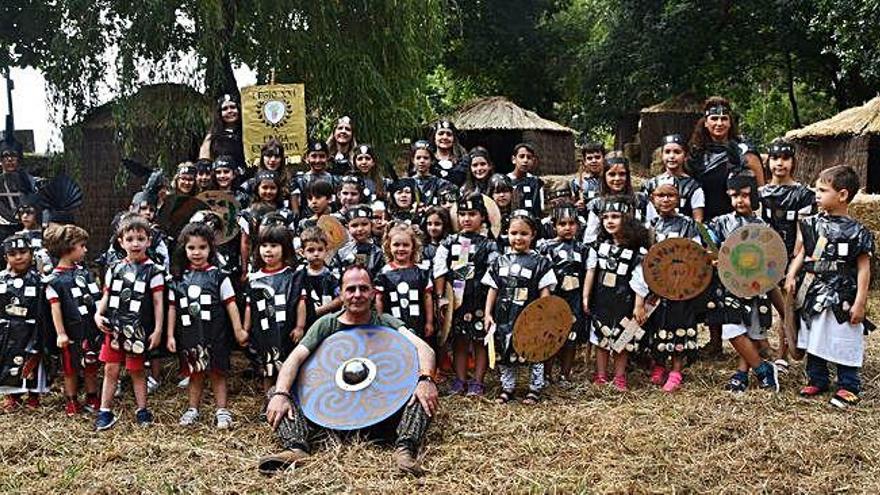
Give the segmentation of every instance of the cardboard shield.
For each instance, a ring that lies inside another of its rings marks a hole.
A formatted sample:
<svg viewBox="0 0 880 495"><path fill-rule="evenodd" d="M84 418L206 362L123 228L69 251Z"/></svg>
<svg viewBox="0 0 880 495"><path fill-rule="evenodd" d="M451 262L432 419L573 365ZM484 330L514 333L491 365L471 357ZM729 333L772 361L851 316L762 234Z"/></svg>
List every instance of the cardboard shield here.
<svg viewBox="0 0 880 495"><path fill-rule="evenodd" d="M787 264L787 252L783 241L779 234L768 226L760 224L749 224L740 227L733 231L719 248L718 273L722 284L734 295L744 298L749 298L766 293L773 289L784 276Z"/></svg>
<svg viewBox="0 0 880 495"><path fill-rule="evenodd" d="M556 354L564 345L568 337L574 318L567 302L558 296L550 296L537 299L524 308L516 320L513 331L513 348L519 356L532 363L543 362Z"/></svg>
<svg viewBox="0 0 880 495"><path fill-rule="evenodd" d="M172 194L167 197L157 213L156 221L165 233L176 239L185 225L189 223L193 215L197 212L208 208L207 204L196 197Z"/></svg>
<svg viewBox="0 0 880 495"><path fill-rule="evenodd" d="M364 428L377 424L399 411L410 399L418 383L419 370L418 355L415 346L398 332L389 328L376 326L363 326L334 333L323 341L301 368L296 386L296 393L304 415L311 421L325 428L344 431Z"/></svg>
<svg viewBox="0 0 880 495"><path fill-rule="evenodd" d="M644 278L652 292L666 299L676 301L693 299L705 291L711 282L713 273L713 269L710 256L700 245L690 239L678 238L671 238L660 242L651 247L644 259L643 264Z"/></svg>
<svg viewBox="0 0 880 495"><path fill-rule="evenodd" d="M218 244L224 244L235 238L238 234L240 230L237 220L241 207L239 202L232 193L226 191L214 190L209 190L199 194L195 197L203 202L210 209L219 216L223 223L223 232L218 235Z"/></svg>
<svg viewBox="0 0 880 495"><path fill-rule="evenodd" d="M444 311L442 323L438 337L438 347L443 347L448 340L451 330L454 311L456 309L455 300L453 289L453 284L447 281L444 294L448 298L449 302L444 308Z"/></svg>
<svg viewBox="0 0 880 495"><path fill-rule="evenodd" d="M328 241L327 252L325 257L326 261L332 259L338 249L348 241L349 237L348 232L344 225L334 216L330 215L323 215L317 220L317 225L325 234Z"/></svg>

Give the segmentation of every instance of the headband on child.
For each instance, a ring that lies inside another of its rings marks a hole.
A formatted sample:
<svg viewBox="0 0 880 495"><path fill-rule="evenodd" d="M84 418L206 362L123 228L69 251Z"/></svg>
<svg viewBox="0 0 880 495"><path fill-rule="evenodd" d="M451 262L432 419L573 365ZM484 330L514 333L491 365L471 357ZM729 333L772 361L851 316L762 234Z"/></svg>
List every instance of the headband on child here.
<svg viewBox="0 0 880 495"><path fill-rule="evenodd" d="M356 219L361 218L372 219L372 208L368 206L364 205L356 205L348 209L346 213L346 219L350 222Z"/></svg>
<svg viewBox="0 0 880 495"><path fill-rule="evenodd" d="M26 250L30 251L31 247L30 243L24 235L14 234L4 239L3 243L3 247L6 252L17 250Z"/></svg>

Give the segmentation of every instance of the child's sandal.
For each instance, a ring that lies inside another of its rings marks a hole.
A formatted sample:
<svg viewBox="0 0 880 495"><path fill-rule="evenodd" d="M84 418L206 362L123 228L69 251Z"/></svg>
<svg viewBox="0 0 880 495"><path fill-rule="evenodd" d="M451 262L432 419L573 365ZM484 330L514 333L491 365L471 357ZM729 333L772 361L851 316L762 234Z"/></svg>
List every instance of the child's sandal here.
<svg viewBox="0 0 880 495"><path fill-rule="evenodd" d="M540 401L540 397L538 393L533 391L529 391L525 397L522 402L527 405L535 405Z"/></svg>
<svg viewBox="0 0 880 495"><path fill-rule="evenodd" d="M496 399L495 402L500 405L506 404L514 399L514 395L513 391L502 391Z"/></svg>

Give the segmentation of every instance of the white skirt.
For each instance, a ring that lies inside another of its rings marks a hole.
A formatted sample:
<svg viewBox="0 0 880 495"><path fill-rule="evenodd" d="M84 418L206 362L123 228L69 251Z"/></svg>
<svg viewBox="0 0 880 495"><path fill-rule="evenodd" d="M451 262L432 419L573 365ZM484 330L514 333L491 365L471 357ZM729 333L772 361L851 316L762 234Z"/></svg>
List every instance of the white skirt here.
<svg viewBox="0 0 880 495"><path fill-rule="evenodd" d="M865 342L862 324L854 325L848 322L838 323L831 309L827 309L813 318L809 330L806 325L806 321L802 320L798 336L797 347L811 354L833 363L856 367L862 367L865 347Z"/></svg>
<svg viewBox="0 0 880 495"><path fill-rule="evenodd" d="M42 362L38 365L37 372L36 386L29 388L27 383L24 379L19 386L0 386L0 395L16 394L35 393L43 394L48 392L50 390L47 386L47 378L44 367Z"/></svg>

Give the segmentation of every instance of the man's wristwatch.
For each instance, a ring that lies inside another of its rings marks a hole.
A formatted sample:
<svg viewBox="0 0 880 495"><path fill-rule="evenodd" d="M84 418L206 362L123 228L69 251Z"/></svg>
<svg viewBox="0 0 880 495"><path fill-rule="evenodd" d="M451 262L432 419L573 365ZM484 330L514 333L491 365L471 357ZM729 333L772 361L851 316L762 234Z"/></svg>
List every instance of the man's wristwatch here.
<svg viewBox="0 0 880 495"><path fill-rule="evenodd" d="M435 384L433 377L429 374L423 374L419 376L418 381L419 382L427 381L433 384Z"/></svg>

